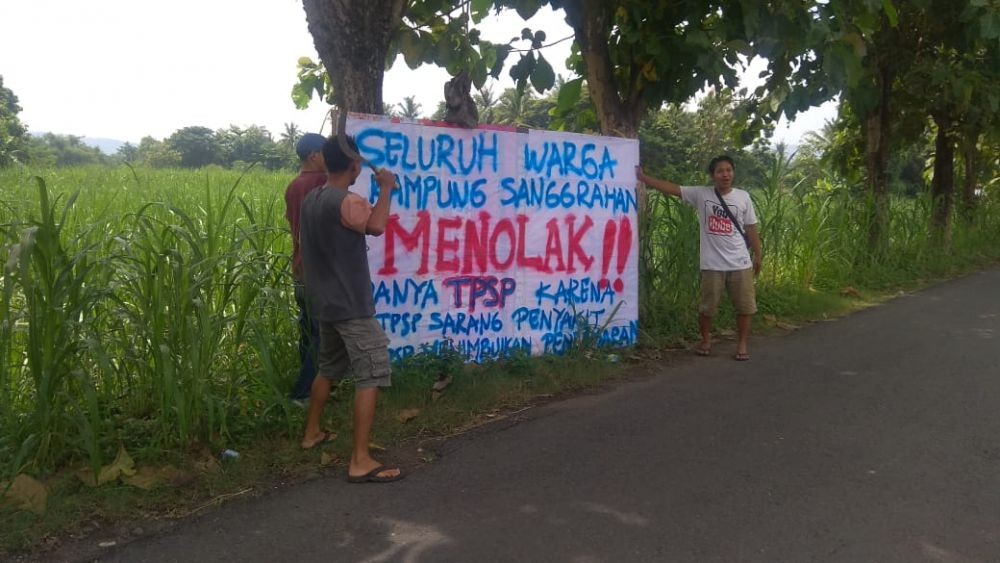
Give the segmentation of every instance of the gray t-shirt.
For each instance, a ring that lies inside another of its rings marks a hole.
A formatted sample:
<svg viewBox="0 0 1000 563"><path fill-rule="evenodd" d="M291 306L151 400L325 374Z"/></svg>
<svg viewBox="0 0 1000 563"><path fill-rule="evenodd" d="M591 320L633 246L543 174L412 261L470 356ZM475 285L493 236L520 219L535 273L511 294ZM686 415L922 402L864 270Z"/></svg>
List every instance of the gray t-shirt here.
<svg viewBox="0 0 1000 563"><path fill-rule="evenodd" d="M300 241L303 263L305 287L314 318L326 322L333 322L370 317L375 314L365 235L346 227L342 219L342 205L351 192L324 185L312 191L303 201L301 209Z"/></svg>

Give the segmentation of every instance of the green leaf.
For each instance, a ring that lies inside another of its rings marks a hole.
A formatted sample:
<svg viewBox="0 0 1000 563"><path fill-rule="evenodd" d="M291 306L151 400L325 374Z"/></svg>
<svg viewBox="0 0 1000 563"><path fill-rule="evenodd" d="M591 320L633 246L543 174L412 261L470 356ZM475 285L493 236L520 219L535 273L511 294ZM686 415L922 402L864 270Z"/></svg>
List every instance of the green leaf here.
<svg viewBox="0 0 1000 563"><path fill-rule="evenodd" d="M478 89L482 88L485 83L488 76L487 67L483 60L479 59L474 65L471 71L471 76L474 86Z"/></svg>
<svg viewBox="0 0 1000 563"><path fill-rule="evenodd" d="M869 85L861 85L852 89L847 92L849 102L855 114L863 119L878 106L878 90Z"/></svg>
<svg viewBox="0 0 1000 563"><path fill-rule="evenodd" d="M449 41L441 39L443 40L439 40L434 51L434 59L435 63L443 67L447 67L451 63L454 58L454 50Z"/></svg>
<svg viewBox="0 0 1000 563"><path fill-rule="evenodd" d="M987 14L980 18L980 34L984 40L994 40L1000 37L1000 19L993 14Z"/></svg>
<svg viewBox="0 0 1000 563"><path fill-rule="evenodd" d="M565 113L571 110L580 99L582 88L583 78L577 78L563 84L559 91L557 106L558 113Z"/></svg>
<svg viewBox="0 0 1000 563"><path fill-rule="evenodd" d="M751 49L749 44L746 40L739 39L728 41L726 45L728 49L735 52L746 55L751 54Z"/></svg>
<svg viewBox="0 0 1000 563"><path fill-rule="evenodd" d="M501 72L502 72L504 64L510 52L511 48L509 45L498 45L496 48L495 61L491 66L489 74L494 78L499 78Z"/></svg>
<svg viewBox="0 0 1000 563"><path fill-rule="evenodd" d="M882 0L883 10L888 18L891 27L895 28L898 23L898 13L891 0Z"/></svg>
<svg viewBox="0 0 1000 563"><path fill-rule="evenodd" d="M838 83L846 83L848 88L853 88L858 84L864 73L864 68L862 64L862 59L848 43L838 42L831 45L824 55L824 70Z"/></svg>
<svg viewBox="0 0 1000 563"><path fill-rule="evenodd" d="M510 69L509 73L512 79L516 81L524 81L531 75L536 63L535 57L533 52L529 52L529 53L522 55L519 61Z"/></svg>
<svg viewBox="0 0 1000 563"><path fill-rule="evenodd" d="M546 36L545 32L541 30L534 32L534 36L532 39L532 48L538 49L542 47Z"/></svg>
<svg viewBox="0 0 1000 563"><path fill-rule="evenodd" d="M760 25L759 14L759 6L757 0L740 0L743 17L743 23L745 36L750 37L757 36Z"/></svg>
<svg viewBox="0 0 1000 563"><path fill-rule="evenodd" d="M416 32L410 31L402 35L400 42L400 48L407 66L412 69L417 69L423 62L424 51L425 47L420 37Z"/></svg>
<svg viewBox="0 0 1000 563"><path fill-rule="evenodd" d="M308 108L311 98L312 89L309 87L308 91L302 81L293 85L291 92L291 97L297 109L304 109Z"/></svg>
<svg viewBox="0 0 1000 563"><path fill-rule="evenodd" d="M532 18L538 10L540 6L539 0L516 0L515 9L519 16L526 20Z"/></svg>
<svg viewBox="0 0 1000 563"><path fill-rule="evenodd" d="M488 16L490 9L493 5L493 0L471 0L472 17L474 22L478 23Z"/></svg>
<svg viewBox="0 0 1000 563"><path fill-rule="evenodd" d="M854 20L855 25L864 35L869 36L874 33L879 27L878 19L874 13L870 12L865 12L858 15Z"/></svg>
<svg viewBox="0 0 1000 563"><path fill-rule="evenodd" d="M789 88L785 85L778 85L770 95L768 101L770 109L772 113L777 113L789 95Z"/></svg>
<svg viewBox="0 0 1000 563"><path fill-rule="evenodd" d="M483 41L479 48L479 52L482 60L485 66L488 70L493 68L497 61L497 51L496 46L491 43Z"/></svg>
<svg viewBox="0 0 1000 563"><path fill-rule="evenodd" d="M856 33L844 33L841 38L842 41L850 45L854 50L858 57L864 57L867 53L867 45L862 37Z"/></svg>
<svg viewBox="0 0 1000 563"><path fill-rule="evenodd" d="M953 94L960 107L967 107L971 99L973 92L972 86L968 80L958 78L960 79L954 79L951 83Z"/></svg>
<svg viewBox="0 0 1000 563"><path fill-rule="evenodd" d="M536 90L541 93L547 90L553 86L555 81L555 75L552 67L543 56L539 54L537 62L530 76L531 83Z"/></svg>

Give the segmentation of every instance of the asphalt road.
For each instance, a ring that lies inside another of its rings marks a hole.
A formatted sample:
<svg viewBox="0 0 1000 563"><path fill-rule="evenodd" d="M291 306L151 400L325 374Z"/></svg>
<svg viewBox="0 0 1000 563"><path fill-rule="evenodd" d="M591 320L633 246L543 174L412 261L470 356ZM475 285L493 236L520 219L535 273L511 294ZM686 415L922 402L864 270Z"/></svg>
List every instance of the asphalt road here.
<svg viewBox="0 0 1000 563"><path fill-rule="evenodd" d="M732 342L723 343L712 358L684 358L649 377L600 394L574 398L525 412L519 418L443 443L440 461L413 469L405 481L389 485L348 485L340 475L325 477L261 498L232 504L167 532L104 553L102 561L339 561L470 562L474 561L839 562L1000 562L1000 271L987 271L904 297L836 321L815 324L786 335L752 340L751 362L731 361Z"/></svg>

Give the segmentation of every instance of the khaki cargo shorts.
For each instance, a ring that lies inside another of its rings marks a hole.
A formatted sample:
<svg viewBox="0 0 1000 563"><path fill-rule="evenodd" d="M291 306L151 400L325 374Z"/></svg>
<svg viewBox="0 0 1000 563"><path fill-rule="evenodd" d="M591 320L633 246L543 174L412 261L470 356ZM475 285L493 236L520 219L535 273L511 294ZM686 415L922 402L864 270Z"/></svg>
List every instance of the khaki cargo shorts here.
<svg viewBox="0 0 1000 563"><path fill-rule="evenodd" d="M334 322L320 322L319 375L332 380L341 380L351 376L357 389L391 386L391 371L388 350L389 340L376 318L364 318Z"/></svg>
<svg viewBox="0 0 1000 563"><path fill-rule="evenodd" d="M699 314L709 317L714 317L717 313L723 290L727 290L737 315L751 315L757 312L755 297L754 279L753 268L744 270L730 271L721 271L701 270L701 299L699 307Z"/></svg>

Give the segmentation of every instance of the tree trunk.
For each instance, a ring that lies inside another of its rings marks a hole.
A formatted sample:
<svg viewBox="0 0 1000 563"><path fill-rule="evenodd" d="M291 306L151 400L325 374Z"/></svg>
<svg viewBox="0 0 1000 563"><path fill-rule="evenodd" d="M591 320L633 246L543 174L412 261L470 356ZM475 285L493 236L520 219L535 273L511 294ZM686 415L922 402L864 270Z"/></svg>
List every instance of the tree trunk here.
<svg viewBox="0 0 1000 563"><path fill-rule="evenodd" d="M950 235L951 220L953 207L954 181L954 141L952 131L952 121L948 115L936 113L933 117L937 129L934 167L932 185L932 193L933 201L931 221L932 231L937 241L947 244Z"/></svg>
<svg viewBox="0 0 1000 563"><path fill-rule="evenodd" d="M639 135L639 124L646 108L638 91L628 93L627 101L623 99L615 74L608 43L612 28L614 3L603 0L568 0L563 5L566 15L566 20L572 28L586 67L586 80L590 96L595 108L603 135L637 139ZM650 208L647 190L637 187L638 219L640 225L644 225ZM640 269L644 272L649 271L649 255L640 251ZM639 294L645 294L645 273L640 275Z"/></svg>
<svg viewBox="0 0 1000 563"><path fill-rule="evenodd" d="M313 38L316 49L331 79L337 105L345 110L375 114L383 114L383 99L382 84L389 43L401 20L405 6L406 0L303 0L303 6L306 13L309 31Z"/></svg>
<svg viewBox="0 0 1000 563"><path fill-rule="evenodd" d="M869 243L876 254L882 251L887 240L885 233L888 220L889 203L887 181L888 153L888 144L890 129L890 109L892 78L888 64L876 64L876 84L879 90L879 105L865 118L866 138L866 166L868 187L873 200L873 211L869 231Z"/></svg>
<svg viewBox="0 0 1000 563"><path fill-rule="evenodd" d="M978 141L980 134L969 132L964 136L961 147L964 164L964 172L962 196L962 210L963 216L967 219L971 218L975 209L975 193L977 182L979 159Z"/></svg>
<svg viewBox="0 0 1000 563"><path fill-rule="evenodd" d="M628 138L638 138L639 123L645 108L637 95L630 97L629 104L623 101L614 74L608 43L611 32L613 3L609 3L604 0L574 0L565 3L566 19L573 29L575 37L586 65L586 77L588 88L600 122L602 134Z"/></svg>

